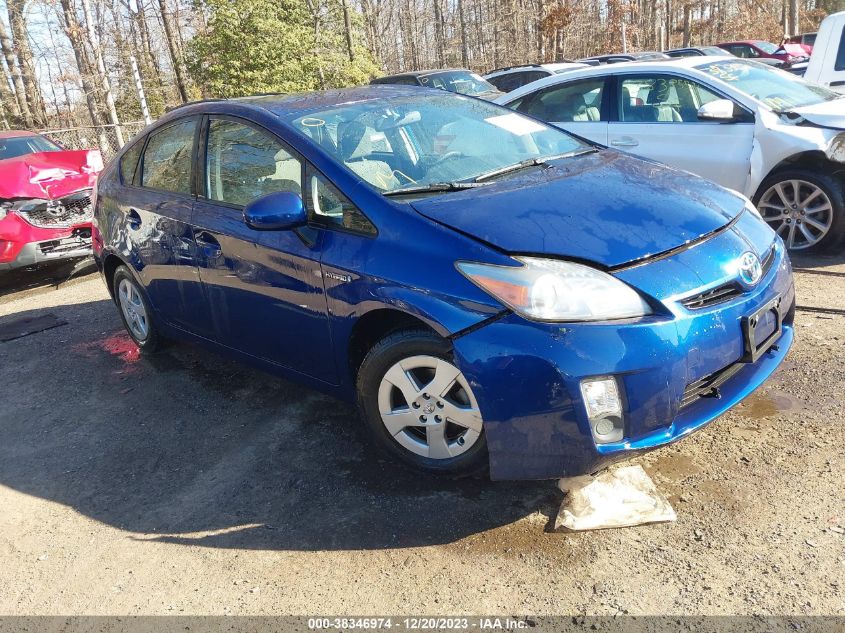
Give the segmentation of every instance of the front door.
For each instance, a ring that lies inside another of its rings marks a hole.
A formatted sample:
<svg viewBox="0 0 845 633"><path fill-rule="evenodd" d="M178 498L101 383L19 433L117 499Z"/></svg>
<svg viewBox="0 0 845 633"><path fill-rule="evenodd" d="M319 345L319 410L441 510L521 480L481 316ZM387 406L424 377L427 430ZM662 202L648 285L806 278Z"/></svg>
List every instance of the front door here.
<svg viewBox="0 0 845 633"><path fill-rule="evenodd" d="M753 117L740 108L741 115L733 122L699 121L697 113L700 106L712 100L723 98L696 82L676 76L655 74L619 74L618 105L615 109L617 116L608 126L608 144L613 147L662 162L672 167L688 171L737 191L743 191L749 171L754 134Z"/></svg>
<svg viewBox="0 0 845 633"><path fill-rule="evenodd" d="M250 201L273 192L292 191L301 194L303 163L291 150L272 134L243 120L211 116L205 125L199 156L202 168L201 185L192 220L197 247L200 276L205 287L215 340L224 345L331 383L337 383L337 373L333 359L320 263L320 233L297 231L255 231L243 222L243 207Z"/></svg>

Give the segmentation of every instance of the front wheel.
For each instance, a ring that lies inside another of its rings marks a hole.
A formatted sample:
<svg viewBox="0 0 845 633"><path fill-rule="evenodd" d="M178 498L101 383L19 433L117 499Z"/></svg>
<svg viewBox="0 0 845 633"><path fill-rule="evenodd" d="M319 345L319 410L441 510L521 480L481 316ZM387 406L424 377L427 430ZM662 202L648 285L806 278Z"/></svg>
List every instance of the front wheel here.
<svg viewBox="0 0 845 633"><path fill-rule="evenodd" d="M431 473L457 476L480 473L487 465L487 448L482 418L477 401L468 380L455 365L448 341L428 332L415 330L394 333L376 344L366 357L359 371L357 384L359 405L370 434L380 447L410 466Z"/></svg>
<svg viewBox="0 0 845 633"><path fill-rule="evenodd" d="M841 183L834 177L824 173L800 169L787 169L769 176L761 185L756 201L756 205L762 217L783 240L789 250L806 252L836 247L845 235L845 194Z"/></svg>

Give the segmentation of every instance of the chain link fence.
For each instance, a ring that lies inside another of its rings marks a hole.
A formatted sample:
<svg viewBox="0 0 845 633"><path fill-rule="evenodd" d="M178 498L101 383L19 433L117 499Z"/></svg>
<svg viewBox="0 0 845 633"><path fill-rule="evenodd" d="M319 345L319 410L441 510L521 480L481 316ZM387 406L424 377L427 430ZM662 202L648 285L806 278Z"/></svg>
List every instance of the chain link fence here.
<svg viewBox="0 0 845 633"><path fill-rule="evenodd" d="M101 126L84 126L71 128L47 130L42 130L38 132L67 149L89 149L100 148L104 161L108 161L120 148L115 125L103 125ZM120 124L124 142L127 142L146 126L142 120Z"/></svg>

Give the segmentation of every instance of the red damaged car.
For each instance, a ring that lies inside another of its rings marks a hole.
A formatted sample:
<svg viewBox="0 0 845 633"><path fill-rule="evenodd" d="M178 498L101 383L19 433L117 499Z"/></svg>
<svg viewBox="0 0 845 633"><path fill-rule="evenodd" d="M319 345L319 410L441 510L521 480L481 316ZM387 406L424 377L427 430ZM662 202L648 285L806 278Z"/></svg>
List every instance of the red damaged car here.
<svg viewBox="0 0 845 633"><path fill-rule="evenodd" d="M99 150L66 150L43 136L28 131L0 131L0 271L8 270L63 259L86 256L91 253L92 192L97 175L104 166Z"/></svg>

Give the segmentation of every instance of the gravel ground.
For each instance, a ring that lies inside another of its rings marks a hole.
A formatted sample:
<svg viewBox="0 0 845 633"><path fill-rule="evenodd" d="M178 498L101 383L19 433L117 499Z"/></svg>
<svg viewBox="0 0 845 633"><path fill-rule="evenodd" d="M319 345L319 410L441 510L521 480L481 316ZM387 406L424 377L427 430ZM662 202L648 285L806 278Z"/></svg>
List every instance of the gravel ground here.
<svg viewBox="0 0 845 633"><path fill-rule="evenodd" d="M548 533L562 496L552 482L508 483L427 481L384 461L368 447L353 408L192 346L178 345L157 356L141 359L121 329L117 313L98 277L89 275L55 288L45 286L0 296L0 322L53 312L69 324L0 345L0 552L1 614L830 614L845 615L845 494L844 490L845 315L798 312L796 347L777 374L744 404L685 441L638 458L679 513L675 523L578 534ZM845 276L798 273L799 304L845 310ZM797 261L796 265L845 274L845 257Z"/></svg>

